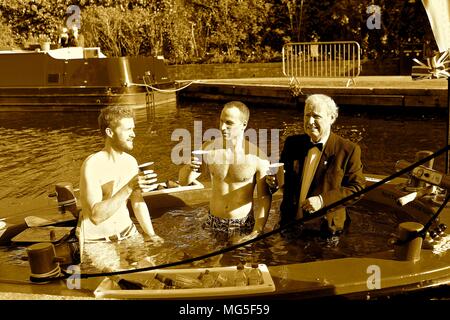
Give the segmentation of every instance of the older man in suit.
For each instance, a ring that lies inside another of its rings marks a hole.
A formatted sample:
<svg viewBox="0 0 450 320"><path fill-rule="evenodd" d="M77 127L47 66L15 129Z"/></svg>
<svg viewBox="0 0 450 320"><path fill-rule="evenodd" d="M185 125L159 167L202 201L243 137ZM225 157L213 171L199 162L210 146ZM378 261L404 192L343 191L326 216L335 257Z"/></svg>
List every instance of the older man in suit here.
<svg viewBox="0 0 450 320"><path fill-rule="evenodd" d="M362 173L361 150L359 146L331 132L331 127L338 115L338 109L335 103L330 97L320 94L316 94L308 97L305 102L304 115L304 126L305 134L291 136L286 139L279 161L284 163L285 172L283 198L280 209L280 226L303 217L363 189L365 185L365 179ZM343 206L329 211L322 222L321 229L328 235L334 235L342 232L346 219L346 211ZM271 178L266 178L269 186L277 188L276 182Z"/></svg>

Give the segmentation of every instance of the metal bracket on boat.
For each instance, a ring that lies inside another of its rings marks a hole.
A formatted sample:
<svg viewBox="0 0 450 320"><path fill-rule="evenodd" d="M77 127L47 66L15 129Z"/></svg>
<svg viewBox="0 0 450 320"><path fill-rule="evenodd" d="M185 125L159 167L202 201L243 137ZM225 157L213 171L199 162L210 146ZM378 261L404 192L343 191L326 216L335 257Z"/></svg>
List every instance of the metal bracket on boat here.
<svg viewBox="0 0 450 320"><path fill-rule="evenodd" d="M425 196L434 195L433 201L436 203L443 201L438 201L441 192L438 192L438 187L441 187L445 189L450 189L450 177L433 169L434 158L422 165L414 168L410 173L410 178L407 185L404 190L410 193L397 199L397 203L402 206L414 200ZM395 166L396 171L400 171L412 164L404 160L399 160ZM432 151L420 151L416 153L416 162L428 156L432 155Z"/></svg>
<svg viewBox="0 0 450 320"><path fill-rule="evenodd" d="M410 173L412 177L417 179L423 182L438 186L446 189L450 189L450 176L433 169L420 165L413 169ZM398 172L399 171L411 165L412 164L404 160L400 160L396 163L395 168Z"/></svg>
<svg viewBox="0 0 450 320"><path fill-rule="evenodd" d="M67 182L62 182L55 185L57 201L58 201L58 207L61 213L65 213L66 210L72 213L76 217L78 217L80 210L77 205L77 203L73 187L71 183Z"/></svg>
<svg viewBox="0 0 450 320"><path fill-rule="evenodd" d="M412 173L408 182L407 188L404 188L408 191L417 191L422 189L427 186L427 185L426 181L422 181L422 179L415 177ZM424 158L433 154L433 152L429 151L420 151L416 153L416 157L415 160L416 162ZM423 164L423 166L429 168L429 169L433 169L434 162L434 158Z"/></svg>

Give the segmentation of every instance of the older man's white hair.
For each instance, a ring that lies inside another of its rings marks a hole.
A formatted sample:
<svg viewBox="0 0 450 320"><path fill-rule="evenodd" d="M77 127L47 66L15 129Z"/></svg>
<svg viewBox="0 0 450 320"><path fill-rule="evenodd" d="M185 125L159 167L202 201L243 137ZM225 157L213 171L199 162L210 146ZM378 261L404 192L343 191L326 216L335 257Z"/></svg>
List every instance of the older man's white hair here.
<svg viewBox="0 0 450 320"><path fill-rule="evenodd" d="M309 105L323 105L327 107L328 113L329 115L333 116L334 120L336 120L338 116L338 108L336 104L332 98L326 95L322 94L315 94L308 96L308 97L305 102L305 107Z"/></svg>

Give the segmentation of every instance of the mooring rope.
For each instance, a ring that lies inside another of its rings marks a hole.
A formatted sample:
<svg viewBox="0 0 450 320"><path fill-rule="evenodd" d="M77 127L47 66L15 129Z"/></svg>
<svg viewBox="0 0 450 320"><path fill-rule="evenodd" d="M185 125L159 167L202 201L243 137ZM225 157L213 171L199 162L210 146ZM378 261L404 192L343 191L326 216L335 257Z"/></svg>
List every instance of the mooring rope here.
<svg viewBox="0 0 450 320"><path fill-rule="evenodd" d="M182 87L174 89L162 89L155 87L152 85L146 83L142 84L134 83L130 83L130 85L138 86L143 87L149 88L155 91L165 93L172 93L180 91L188 87L194 83L199 83L202 81L196 80L192 80L187 84Z"/></svg>

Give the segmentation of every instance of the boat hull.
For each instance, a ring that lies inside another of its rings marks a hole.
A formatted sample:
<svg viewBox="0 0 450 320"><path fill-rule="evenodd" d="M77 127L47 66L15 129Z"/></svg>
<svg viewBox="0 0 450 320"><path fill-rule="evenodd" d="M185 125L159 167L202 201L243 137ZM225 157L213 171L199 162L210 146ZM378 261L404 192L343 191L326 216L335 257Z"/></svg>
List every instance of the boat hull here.
<svg viewBox="0 0 450 320"><path fill-rule="evenodd" d="M167 68L162 60L151 57L126 57L108 58L99 56L100 51L92 48L65 48L56 50L31 52L24 51L16 52L0 52L0 69L3 73L0 77L0 111L96 111L108 105L125 105L137 108L145 107L152 98L146 95L153 90L149 87L145 88L144 83L156 88L167 88L173 85L168 75ZM161 104L176 101L175 93L167 93L153 92L155 104ZM95 56L87 53L96 52Z"/></svg>
<svg viewBox="0 0 450 320"><path fill-rule="evenodd" d="M138 109L147 107L147 94L144 88L140 87L90 87L86 88L80 87L72 87L48 88L42 87L40 88L0 88L0 111L4 112L11 111L31 111L44 112L48 111L57 112L64 111L81 112L96 112L100 109L110 105L119 105L132 107L134 109ZM174 93L164 93L154 92L155 98L155 106L163 105L168 103L172 103L176 101L176 97Z"/></svg>

